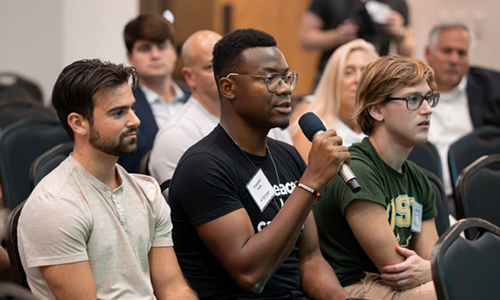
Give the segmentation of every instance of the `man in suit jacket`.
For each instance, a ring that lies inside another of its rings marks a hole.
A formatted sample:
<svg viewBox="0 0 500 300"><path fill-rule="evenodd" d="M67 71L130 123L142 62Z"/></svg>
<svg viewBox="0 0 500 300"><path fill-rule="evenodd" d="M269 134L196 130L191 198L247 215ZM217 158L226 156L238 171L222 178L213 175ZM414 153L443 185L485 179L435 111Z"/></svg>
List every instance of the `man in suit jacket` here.
<svg viewBox="0 0 500 300"><path fill-rule="evenodd" d="M500 126L500 73L492 70L469 66L469 52L471 37L468 27L461 24L442 24L435 27L431 32L428 45L425 50L426 60L434 71L437 85L437 91L441 94L440 105L434 109L432 122L429 133L429 141L436 146L441 157L444 181L447 195L452 195L453 189L448 169L447 157L450 145L461 137L471 132L476 128L487 125Z"/></svg>
<svg viewBox="0 0 500 300"><path fill-rule="evenodd" d="M124 32L124 37L127 50L127 56L129 63L135 67L139 74L139 85L134 92L137 103L136 113L141 121L137 152L131 155L120 157L119 163L129 172L138 173L141 159L152 147L157 132L182 106L188 98L183 91L173 80L172 76L177 58L176 48L174 43L175 31L172 24L160 15L150 14L143 14L127 23Z"/></svg>

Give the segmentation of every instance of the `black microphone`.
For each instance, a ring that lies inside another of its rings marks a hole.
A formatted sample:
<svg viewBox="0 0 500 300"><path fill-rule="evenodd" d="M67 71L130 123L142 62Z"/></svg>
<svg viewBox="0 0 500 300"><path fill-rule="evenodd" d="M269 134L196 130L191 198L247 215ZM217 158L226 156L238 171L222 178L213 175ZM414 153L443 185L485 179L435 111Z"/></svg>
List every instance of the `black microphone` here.
<svg viewBox="0 0 500 300"><path fill-rule="evenodd" d="M306 137L311 141L313 140L314 136L318 135L327 130L326 129L321 120L312 112L308 112L301 117L298 122L301 129ZM355 175L347 164L343 163L338 173L346 185L347 184L349 186L353 193L357 193L362 189L358 182Z"/></svg>

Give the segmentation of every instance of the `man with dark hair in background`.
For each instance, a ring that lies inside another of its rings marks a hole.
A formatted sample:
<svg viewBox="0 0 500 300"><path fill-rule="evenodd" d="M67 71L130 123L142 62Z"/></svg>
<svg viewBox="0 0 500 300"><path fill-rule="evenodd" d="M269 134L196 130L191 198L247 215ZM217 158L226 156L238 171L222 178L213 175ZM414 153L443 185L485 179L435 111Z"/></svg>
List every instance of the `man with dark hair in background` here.
<svg viewBox="0 0 500 300"><path fill-rule="evenodd" d="M172 24L160 15L152 14L142 14L128 23L124 30L124 38L127 50L127 56L129 63L135 67L139 75L139 85L134 91L134 96L137 101L137 108L136 113L141 121L139 129L141 133L138 138L138 151L131 155L120 157L119 162L128 172L138 173L141 160L146 153L152 148L155 137L159 129L182 108L188 97L174 81L172 76L177 58L177 54L175 46L175 30Z"/></svg>
<svg viewBox="0 0 500 300"><path fill-rule="evenodd" d="M134 68L93 60L76 61L64 69L57 80L53 90L52 101L62 125L74 141L73 153L38 184L26 202L19 220L18 232L20 257L32 292L39 299L197 299L184 280L175 255L171 234L172 226L168 207L155 180L149 176L128 174L121 166L116 164L118 157L132 153L137 149L138 126L140 122L135 113L136 102L131 90L137 85L137 74Z"/></svg>
<svg viewBox="0 0 500 300"><path fill-rule="evenodd" d="M342 162L349 161L349 153L333 130L325 132L314 140L307 167L293 146L267 137L271 128L288 126L291 109L291 93L297 82L297 73L290 71L285 59L272 35L253 29L240 29L225 35L215 46L213 53L214 76L217 83L221 105L220 123L210 134L186 151L178 164L171 183L168 201L172 208L173 234L180 265L188 281L203 299L345 299L349 297L341 287L332 269L320 254L314 219L310 211L319 191L337 174Z"/></svg>
<svg viewBox="0 0 500 300"><path fill-rule="evenodd" d="M437 89L441 94L441 104L433 111L433 123L429 132L429 140L438 149L441 159L445 189L448 196L452 196L454 183L451 183L447 157L450 145L463 136L482 126L491 125L500 127L500 73L495 71L482 68L469 66L469 55L472 38L468 27L462 24L439 24L430 32L429 43L425 50L425 56L428 63L435 73ZM455 213L453 202L449 201L450 212Z"/></svg>

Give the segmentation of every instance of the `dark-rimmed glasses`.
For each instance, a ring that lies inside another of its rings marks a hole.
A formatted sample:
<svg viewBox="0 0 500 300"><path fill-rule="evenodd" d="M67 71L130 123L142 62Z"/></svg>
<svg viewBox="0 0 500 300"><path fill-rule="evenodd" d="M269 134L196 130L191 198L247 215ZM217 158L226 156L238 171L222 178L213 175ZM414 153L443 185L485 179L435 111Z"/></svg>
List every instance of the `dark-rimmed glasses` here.
<svg viewBox="0 0 500 300"><path fill-rule="evenodd" d="M430 93L424 96L420 95L411 95L407 97L388 97L384 102L395 100L405 100L406 102L407 109L411 111L418 110L421 106L423 102L424 99L427 100L431 108L436 107L439 101L440 94L438 93Z"/></svg>
<svg viewBox="0 0 500 300"><path fill-rule="evenodd" d="M267 75L251 75L234 73L230 73L225 77L228 78L231 76L243 76L260 78L264 78L268 91L272 93L276 92L280 88L283 81L290 86L291 90L295 89L298 79L298 73L291 71L285 75L275 72L271 73Z"/></svg>

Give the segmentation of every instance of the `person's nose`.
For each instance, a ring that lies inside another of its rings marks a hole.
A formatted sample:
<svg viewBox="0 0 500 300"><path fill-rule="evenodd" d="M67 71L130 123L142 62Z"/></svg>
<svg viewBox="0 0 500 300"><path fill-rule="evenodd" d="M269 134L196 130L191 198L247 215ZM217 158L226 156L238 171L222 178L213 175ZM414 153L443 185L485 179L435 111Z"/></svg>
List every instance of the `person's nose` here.
<svg viewBox="0 0 500 300"><path fill-rule="evenodd" d="M290 85L294 84L291 82L287 83L286 81L282 79L280 86L276 92L277 95L279 96L284 94L285 95L291 95L292 93L292 86Z"/></svg>
<svg viewBox="0 0 500 300"><path fill-rule="evenodd" d="M127 127L138 127L141 123L140 119L139 119L134 110L131 109L130 111L130 115L127 123Z"/></svg>
<svg viewBox="0 0 500 300"><path fill-rule="evenodd" d="M354 79L354 83L357 85L362 74L363 70L359 69L357 69L355 75Z"/></svg>
<svg viewBox="0 0 500 300"><path fill-rule="evenodd" d="M151 57L155 59L159 57L160 55L161 50L159 49L157 45L155 45L151 47L151 52L150 50Z"/></svg>
<svg viewBox="0 0 500 300"><path fill-rule="evenodd" d="M459 59L459 55L457 51L452 51L449 55L449 61L453 63L458 63Z"/></svg>
<svg viewBox="0 0 500 300"><path fill-rule="evenodd" d="M431 115L432 113L432 107L430 105L429 101L424 99L419 111L421 115Z"/></svg>

